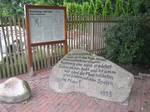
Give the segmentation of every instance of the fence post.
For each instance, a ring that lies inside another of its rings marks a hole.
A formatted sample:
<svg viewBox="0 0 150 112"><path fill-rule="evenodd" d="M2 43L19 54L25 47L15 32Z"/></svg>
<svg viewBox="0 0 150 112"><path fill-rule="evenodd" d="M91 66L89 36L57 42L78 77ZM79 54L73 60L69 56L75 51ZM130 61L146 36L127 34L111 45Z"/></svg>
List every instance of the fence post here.
<svg viewBox="0 0 150 112"><path fill-rule="evenodd" d="M90 39L91 40L90 43L91 41L90 46L90 50L94 50L94 16L92 16L91 26L90 24L91 28Z"/></svg>

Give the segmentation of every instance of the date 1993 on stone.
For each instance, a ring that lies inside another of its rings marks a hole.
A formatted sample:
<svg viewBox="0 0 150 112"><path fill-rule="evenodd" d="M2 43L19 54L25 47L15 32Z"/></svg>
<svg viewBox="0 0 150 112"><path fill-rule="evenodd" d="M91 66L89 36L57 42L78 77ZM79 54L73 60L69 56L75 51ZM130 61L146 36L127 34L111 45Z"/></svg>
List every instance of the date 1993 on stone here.
<svg viewBox="0 0 150 112"><path fill-rule="evenodd" d="M112 91L100 91L100 95L107 97L112 97Z"/></svg>

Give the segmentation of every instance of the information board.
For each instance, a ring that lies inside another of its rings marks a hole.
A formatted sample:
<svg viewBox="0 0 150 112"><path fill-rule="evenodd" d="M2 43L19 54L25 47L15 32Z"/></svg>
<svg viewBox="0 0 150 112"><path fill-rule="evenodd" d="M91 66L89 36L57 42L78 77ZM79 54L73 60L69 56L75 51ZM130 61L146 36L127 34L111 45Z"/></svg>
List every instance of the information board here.
<svg viewBox="0 0 150 112"><path fill-rule="evenodd" d="M64 34L65 30L64 32L64 10L56 9L29 9L29 15L30 25L31 37L32 43L41 42L49 41L53 41L64 40L65 39Z"/></svg>
<svg viewBox="0 0 150 112"><path fill-rule="evenodd" d="M25 13L26 31L26 43L28 48L29 64L30 71L34 71L32 70L33 68L32 51L32 47L34 46L45 45L56 44L60 43L64 45L64 49L65 55L67 52L67 30L66 19L67 17L66 12L66 8L64 7L54 7L50 6L32 5L25 5L24 9Z"/></svg>
<svg viewBox="0 0 150 112"><path fill-rule="evenodd" d="M32 43L41 42L49 41L53 41L64 40L65 39L64 34L65 30L64 32L64 10L56 9L29 9L30 28L31 36Z"/></svg>

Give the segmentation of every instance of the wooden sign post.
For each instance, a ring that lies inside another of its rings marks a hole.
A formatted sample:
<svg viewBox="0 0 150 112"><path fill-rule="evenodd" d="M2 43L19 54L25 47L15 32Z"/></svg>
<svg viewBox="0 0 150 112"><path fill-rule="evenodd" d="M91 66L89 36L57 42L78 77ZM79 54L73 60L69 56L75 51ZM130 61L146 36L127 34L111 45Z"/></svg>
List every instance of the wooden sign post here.
<svg viewBox="0 0 150 112"><path fill-rule="evenodd" d="M32 51L32 46L44 45L48 45L54 43L64 43L64 47L65 55L67 52L67 29L66 20L67 22L66 8L64 7L54 7L48 6L30 5L25 5L25 11L26 29L26 37L28 52L28 62L29 74L32 75L34 74L33 68Z"/></svg>

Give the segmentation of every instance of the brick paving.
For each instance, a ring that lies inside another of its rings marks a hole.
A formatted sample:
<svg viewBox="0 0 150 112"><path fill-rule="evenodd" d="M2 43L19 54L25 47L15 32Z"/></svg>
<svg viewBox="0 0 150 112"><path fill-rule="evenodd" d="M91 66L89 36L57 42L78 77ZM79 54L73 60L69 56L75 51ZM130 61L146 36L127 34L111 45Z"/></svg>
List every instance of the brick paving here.
<svg viewBox="0 0 150 112"><path fill-rule="evenodd" d="M28 81L29 85L31 86L32 92L32 98L29 100L21 103L15 104L10 104L0 103L0 112L150 112L150 78L144 77L146 78L140 79L136 79L129 99L128 106L127 103L123 104L122 104L111 102L106 101L87 96L83 94L79 93L71 93L67 94L57 93L50 89L49 90L48 83L48 78L50 74L48 70L45 71L40 72L35 76L31 77L25 74L23 75L17 76L20 78ZM0 80L0 82L1 82L5 80Z"/></svg>

